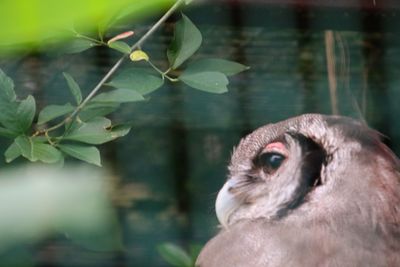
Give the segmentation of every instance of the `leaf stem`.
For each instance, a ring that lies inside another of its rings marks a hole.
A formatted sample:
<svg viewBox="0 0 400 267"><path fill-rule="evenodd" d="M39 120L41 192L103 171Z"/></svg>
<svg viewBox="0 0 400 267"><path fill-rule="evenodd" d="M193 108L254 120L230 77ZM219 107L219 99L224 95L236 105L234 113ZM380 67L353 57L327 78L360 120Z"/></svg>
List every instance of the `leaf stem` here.
<svg viewBox="0 0 400 267"><path fill-rule="evenodd" d="M150 66L160 74L164 77L166 74L167 73L165 73L156 66L149 60L147 61Z"/></svg>
<svg viewBox="0 0 400 267"><path fill-rule="evenodd" d="M170 81L173 82L177 82L180 80L177 78L173 78L167 75L164 76Z"/></svg>
<svg viewBox="0 0 400 267"><path fill-rule="evenodd" d="M101 42L105 43L104 40L104 38L101 32L99 26L97 30L98 30L98 36Z"/></svg>
<svg viewBox="0 0 400 267"><path fill-rule="evenodd" d="M170 67L168 70L163 72L162 70L161 70L156 66L149 60L148 59L148 64L162 76L162 79L168 78L167 79L172 82L176 82L179 81L177 78L173 78L170 76L168 74L171 69Z"/></svg>
<svg viewBox="0 0 400 267"><path fill-rule="evenodd" d="M127 57L127 55L125 55L120 58L106 74L93 89L87 96L76 108L69 116L59 123L53 126L48 128L41 131L43 133L49 132L57 129L61 127L76 116L95 95L106 82L110 78L123 62ZM136 43L131 46L131 51L132 51L141 46L167 19L169 17L178 9L181 4L185 2L185 0L177 0L173 6L148 30Z"/></svg>
<svg viewBox="0 0 400 267"><path fill-rule="evenodd" d="M102 41L92 38L88 36L83 35L78 33L76 33L76 37L82 39L88 40L95 43L99 45L105 45L107 44Z"/></svg>
<svg viewBox="0 0 400 267"><path fill-rule="evenodd" d="M50 145L54 146L55 144L51 139L50 135L49 137L49 133L47 130L45 133L45 136Z"/></svg>

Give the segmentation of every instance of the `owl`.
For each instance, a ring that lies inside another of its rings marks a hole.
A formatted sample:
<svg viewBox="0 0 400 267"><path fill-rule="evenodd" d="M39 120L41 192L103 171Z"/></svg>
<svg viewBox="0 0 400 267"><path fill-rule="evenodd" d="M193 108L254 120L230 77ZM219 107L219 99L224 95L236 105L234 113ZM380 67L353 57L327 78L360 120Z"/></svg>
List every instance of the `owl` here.
<svg viewBox="0 0 400 267"><path fill-rule="evenodd" d="M216 213L222 228L219 233L206 244L197 259L196 267L230 267L335 266L400 266L400 187L399 162L393 152L381 142L379 133L369 128L364 124L350 118L315 114L307 114L261 127L242 139L233 152L228 169L229 173L228 178L216 198Z"/></svg>

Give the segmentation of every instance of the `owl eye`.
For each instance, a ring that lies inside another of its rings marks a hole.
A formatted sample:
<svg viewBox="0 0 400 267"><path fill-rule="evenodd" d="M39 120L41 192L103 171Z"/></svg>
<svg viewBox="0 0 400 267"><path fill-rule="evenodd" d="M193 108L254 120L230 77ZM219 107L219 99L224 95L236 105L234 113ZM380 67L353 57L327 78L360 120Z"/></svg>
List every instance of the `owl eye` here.
<svg viewBox="0 0 400 267"><path fill-rule="evenodd" d="M276 152L268 152L261 154L259 158L259 164L268 172L277 170L281 165L285 159L285 156Z"/></svg>

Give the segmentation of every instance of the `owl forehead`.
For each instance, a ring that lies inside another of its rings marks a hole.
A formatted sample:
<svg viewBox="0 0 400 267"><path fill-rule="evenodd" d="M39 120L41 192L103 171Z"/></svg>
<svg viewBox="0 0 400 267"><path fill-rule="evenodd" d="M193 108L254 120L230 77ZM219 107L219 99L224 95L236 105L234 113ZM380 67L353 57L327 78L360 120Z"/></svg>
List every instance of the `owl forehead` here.
<svg viewBox="0 0 400 267"><path fill-rule="evenodd" d="M315 114L306 114L276 123L263 126L257 129L242 139L232 154L231 163L229 168L231 172L240 171L251 167L251 161L270 143L282 137L289 132L301 134L315 142L323 148L328 155L334 153L339 150L349 150L358 147L374 145L379 141L379 137L377 133L369 128L365 125L353 119L344 117Z"/></svg>

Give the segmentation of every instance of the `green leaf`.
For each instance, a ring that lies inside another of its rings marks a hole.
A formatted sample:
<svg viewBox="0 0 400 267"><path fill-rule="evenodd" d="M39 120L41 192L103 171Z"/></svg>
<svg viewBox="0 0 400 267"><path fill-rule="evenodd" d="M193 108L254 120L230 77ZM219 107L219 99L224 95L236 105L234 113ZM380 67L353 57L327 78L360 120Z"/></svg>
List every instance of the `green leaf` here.
<svg viewBox="0 0 400 267"><path fill-rule="evenodd" d="M0 103L0 122L4 127L13 132L17 135L19 135L19 126L17 121L16 120L15 115L16 115L19 104L18 102L2 102L4 103Z"/></svg>
<svg viewBox="0 0 400 267"><path fill-rule="evenodd" d="M65 72L63 72L63 74L67 82L69 88L71 92L74 97L77 104L79 105L82 101L82 95L81 90L79 86L76 82L72 77L71 75Z"/></svg>
<svg viewBox="0 0 400 267"><path fill-rule="evenodd" d="M23 133L29 129L33 121L35 115L36 107L35 98L34 100L33 96L29 95L26 99L20 102L15 115L15 122L18 126L20 133Z"/></svg>
<svg viewBox="0 0 400 267"><path fill-rule="evenodd" d="M101 144L110 141L127 134L126 130L122 133L112 129L110 120L106 118L102 117L98 117L86 122L81 122L76 125L70 132L65 135L63 139L68 140L77 141L90 144Z"/></svg>
<svg viewBox="0 0 400 267"><path fill-rule="evenodd" d="M43 124L56 118L62 116L71 112L76 108L69 103L68 103L64 105L51 105L47 106L39 113L38 120L37 124Z"/></svg>
<svg viewBox="0 0 400 267"><path fill-rule="evenodd" d="M107 115L113 112L118 109L120 105L119 103L101 102L92 102L92 101L87 104L79 114L79 116L80 120L84 121L88 121L96 117L102 117Z"/></svg>
<svg viewBox="0 0 400 267"><path fill-rule="evenodd" d="M194 0L185 0L185 4L188 5Z"/></svg>
<svg viewBox="0 0 400 267"><path fill-rule="evenodd" d="M165 243L160 245L157 247L159 253L163 258L166 261L173 266L180 267L189 267L193 266L191 258L189 256L184 250L177 246L173 244L169 243Z"/></svg>
<svg viewBox="0 0 400 267"><path fill-rule="evenodd" d="M189 18L182 14L182 19L176 23L173 41L168 48L167 55L170 65L172 69L176 69L197 51L200 46L202 42L202 36L200 32L196 26L191 22Z"/></svg>
<svg viewBox="0 0 400 267"><path fill-rule="evenodd" d="M20 136L15 139L16 146L17 145L22 155L23 156L31 161L35 161L37 160L33 155L33 144L30 139L26 136Z"/></svg>
<svg viewBox="0 0 400 267"><path fill-rule="evenodd" d="M16 133L6 128L0 127L0 136L11 138L15 138L16 137Z"/></svg>
<svg viewBox="0 0 400 267"><path fill-rule="evenodd" d="M90 144L101 144L107 142L111 140L108 129L111 127L111 122L109 119L102 117L96 117L89 121L85 122L78 122L74 125L72 130L64 136L64 139L67 140L77 141Z"/></svg>
<svg viewBox="0 0 400 267"><path fill-rule="evenodd" d="M83 39L77 39L67 43L63 46L60 49L62 53L72 54L75 53L79 53L91 48L95 46L97 46L97 44L89 40Z"/></svg>
<svg viewBox="0 0 400 267"><path fill-rule="evenodd" d="M18 146L15 141L7 148L7 149L4 154L6 162L9 163L11 162L20 156L21 156L21 152Z"/></svg>
<svg viewBox="0 0 400 267"><path fill-rule="evenodd" d="M20 136L15 139L15 142L19 149L22 156L29 160L33 162L40 161L47 163L55 163L60 161L62 157L61 152L51 145L38 142L33 139L26 136Z"/></svg>
<svg viewBox="0 0 400 267"><path fill-rule="evenodd" d="M199 255L203 247L202 245L196 244L191 244L189 248L189 253L191 258L193 262L195 262Z"/></svg>
<svg viewBox="0 0 400 267"><path fill-rule="evenodd" d="M13 80L9 77L0 69L0 124L2 125L15 135L19 135L16 133L19 132L19 125L15 118L17 111L18 107L18 103L16 101L16 95L14 89L14 85Z"/></svg>
<svg viewBox="0 0 400 267"><path fill-rule="evenodd" d="M129 45L126 43L122 41L114 41L109 43L108 46L113 49L123 53L125 54L129 54L131 53L131 49Z"/></svg>
<svg viewBox="0 0 400 267"><path fill-rule="evenodd" d="M54 147L48 144L38 143L32 143L34 144L33 149L33 154L36 159L45 163L56 163L61 161L62 159L62 155L60 151Z"/></svg>
<svg viewBox="0 0 400 267"><path fill-rule="evenodd" d="M131 102L142 101L144 100L143 96L138 93L137 91L126 89L116 89L111 91L102 93L98 95L91 100L94 102L103 102L120 103Z"/></svg>
<svg viewBox="0 0 400 267"><path fill-rule="evenodd" d="M14 84L12 79L8 76L0 69L0 103L4 101L7 102L15 101L16 99L16 95L14 89Z"/></svg>
<svg viewBox="0 0 400 267"><path fill-rule="evenodd" d="M39 143L45 143L49 140L48 139L47 137L42 135L43 136L34 136L28 137L34 141L32 142Z"/></svg>
<svg viewBox="0 0 400 267"><path fill-rule="evenodd" d="M212 58L207 58L205 59L201 59L194 62L190 63L188 67L186 68L185 73L208 72L220 72L228 76L231 76L239 73L248 69L249 69L249 67L236 62L230 61L224 59Z"/></svg>
<svg viewBox="0 0 400 267"><path fill-rule="evenodd" d="M99 150L96 147L92 146L87 146L72 144L62 144L58 145L59 149L70 156L89 163L99 166L101 166L101 161L100 154Z"/></svg>
<svg viewBox="0 0 400 267"><path fill-rule="evenodd" d="M130 132L131 127L132 126L123 124L124 125L117 125L112 127L111 131L111 135L114 139L125 136L126 135Z"/></svg>
<svg viewBox="0 0 400 267"><path fill-rule="evenodd" d="M145 70L141 69L134 68L130 68L123 71L119 74L113 79L107 85L117 88L134 90L141 94L141 95L145 95L150 93L154 91L163 85L163 81L160 76L156 76Z"/></svg>
<svg viewBox="0 0 400 267"><path fill-rule="evenodd" d="M64 155L61 152L61 156L60 158L57 162L51 163L53 167L60 169L64 167L65 161Z"/></svg>
<svg viewBox="0 0 400 267"><path fill-rule="evenodd" d="M131 61L135 62L144 60L145 61L149 61L149 57L147 53L139 49L134 51L130 54L129 58L130 56Z"/></svg>
<svg viewBox="0 0 400 267"><path fill-rule="evenodd" d="M227 86L229 82L227 78L223 73L217 72L210 72L188 73L184 72L180 77L179 75L179 80L180 80L189 86L199 90L205 91L207 92L220 94L228 91Z"/></svg>

